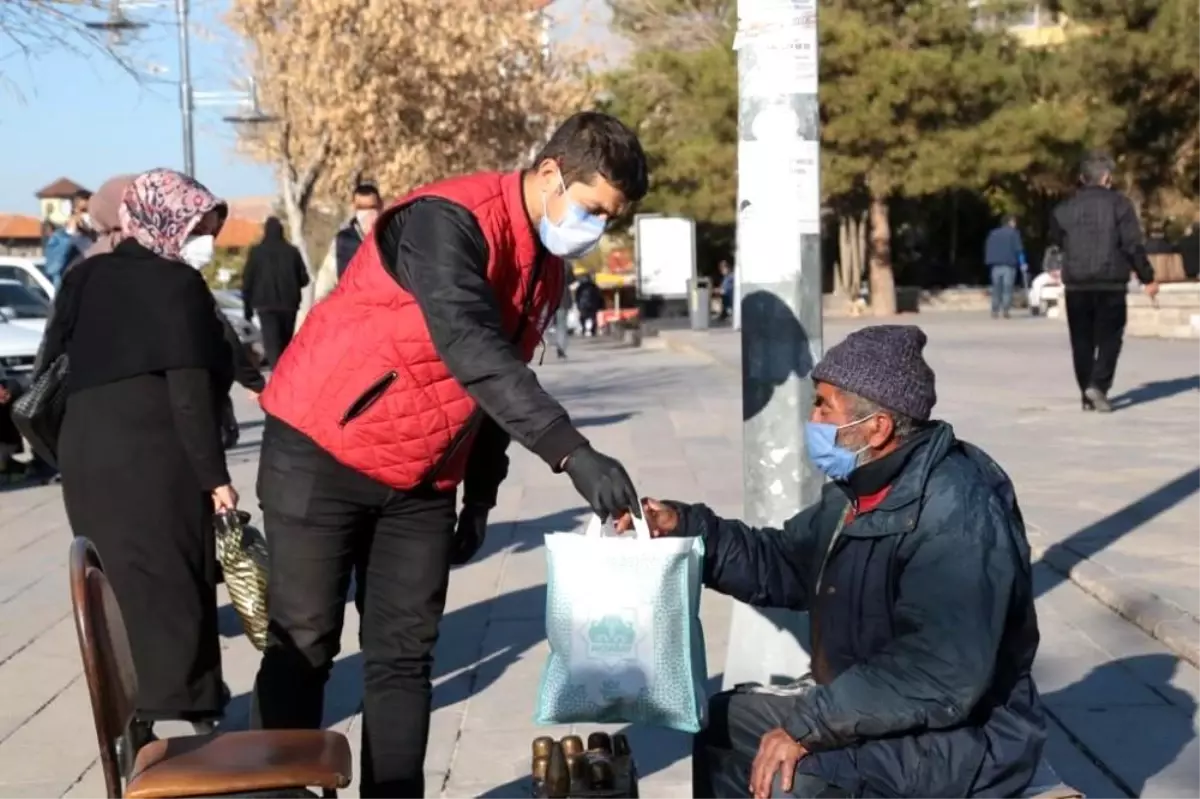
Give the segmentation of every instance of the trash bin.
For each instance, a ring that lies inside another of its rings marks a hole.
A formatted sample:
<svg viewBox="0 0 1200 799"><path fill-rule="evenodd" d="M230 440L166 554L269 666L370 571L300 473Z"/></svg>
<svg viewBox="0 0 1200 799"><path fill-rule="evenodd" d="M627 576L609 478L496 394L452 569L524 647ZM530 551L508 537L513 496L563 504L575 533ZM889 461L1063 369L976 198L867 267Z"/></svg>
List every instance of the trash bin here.
<svg viewBox="0 0 1200 799"><path fill-rule="evenodd" d="M711 280L705 277L701 277L689 282L689 313L692 330L704 330L709 328L711 316L711 295L712 285Z"/></svg>

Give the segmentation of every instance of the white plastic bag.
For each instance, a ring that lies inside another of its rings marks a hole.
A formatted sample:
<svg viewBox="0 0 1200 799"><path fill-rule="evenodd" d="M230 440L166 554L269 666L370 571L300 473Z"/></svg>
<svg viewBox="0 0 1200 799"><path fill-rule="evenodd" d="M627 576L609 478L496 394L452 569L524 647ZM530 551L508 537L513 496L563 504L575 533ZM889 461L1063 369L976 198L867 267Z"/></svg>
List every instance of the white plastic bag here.
<svg viewBox="0 0 1200 799"><path fill-rule="evenodd" d="M543 671L535 717L537 724L596 723L635 723L667 727L686 732L698 732L705 718L707 666L699 613L704 546L701 537L651 537L646 522L636 517L634 535L607 535L599 518L593 518L584 533L554 533L545 536L547 559L547 637L551 651Z"/></svg>

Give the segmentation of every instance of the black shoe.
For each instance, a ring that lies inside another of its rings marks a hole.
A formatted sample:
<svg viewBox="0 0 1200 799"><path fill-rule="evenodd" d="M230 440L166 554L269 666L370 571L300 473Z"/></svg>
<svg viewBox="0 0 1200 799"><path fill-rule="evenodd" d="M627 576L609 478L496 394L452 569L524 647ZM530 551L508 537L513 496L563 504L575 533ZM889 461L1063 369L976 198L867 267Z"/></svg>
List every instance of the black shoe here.
<svg viewBox="0 0 1200 799"><path fill-rule="evenodd" d="M1084 411L1095 411L1096 408L1092 401L1085 396L1083 396L1081 402L1083 412Z"/></svg>
<svg viewBox="0 0 1200 799"><path fill-rule="evenodd" d="M1084 395L1085 401L1090 401L1096 411L1100 413L1112 413L1113 407L1107 397L1105 392L1095 387L1091 387L1085 390Z"/></svg>

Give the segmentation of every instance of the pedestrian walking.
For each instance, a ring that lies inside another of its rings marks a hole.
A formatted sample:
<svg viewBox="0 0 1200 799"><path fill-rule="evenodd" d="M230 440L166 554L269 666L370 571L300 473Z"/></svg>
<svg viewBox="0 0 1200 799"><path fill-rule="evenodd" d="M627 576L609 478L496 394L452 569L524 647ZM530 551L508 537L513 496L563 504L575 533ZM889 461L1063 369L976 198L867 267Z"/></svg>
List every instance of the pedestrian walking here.
<svg viewBox="0 0 1200 799"><path fill-rule="evenodd" d="M581 112L559 127L528 170L463 176L418 188L382 213L332 294L313 308L261 396L266 415L258 486L270 556L270 634L255 686L255 725L269 728L315 728L321 724L324 686L339 648L345 599L353 571L358 582L365 686L361 792L363 796L422 797L431 694L431 658L445 601L450 566L468 560L482 543L488 516L508 467L509 436L569 478L596 512L606 516L638 503L635 491L622 464L594 450L527 367L563 294L564 258L578 258L596 245L608 222L647 192L646 159L634 133L613 117ZM464 483L463 507L456 508L456 486Z"/></svg>
<svg viewBox="0 0 1200 799"><path fill-rule="evenodd" d="M297 315L301 302L301 292L310 282L301 252L284 238L283 227L279 219L272 216L265 220L262 240L251 248L244 267L242 293L245 309L245 317L248 322L257 314L262 335L266 361L271 367L275 366L294 335Z"/></svg>
<svg viewBox="0 0 1200 799"><path fill-rule="evenodd" d="M66 508L73 532L94 542L102 558L128 630L138 681L133 733L135 747L152 737L154 721L182 719L193 723L199 731L211 730L229 697L222 684L216 606L213 512L237 504L220 443L220 402L230 387L231 362L211 296L201 276L182 260L187 240L216 233L226 216L226 206L198 183L181 174L159 168L136 177L124 193L120 216L124 237L110 252L96 255L66 276L47 335L45 359L51 364L62 352L69 355L68 401L57 448Z"/></svg>
<svg viewBox="0 0 1200 799"><path fill-rule="evenodd" d="M351 215L338 230L330 244L327 254L318 270L314 290L314 303L322 300L333 291L365 237L372 228L382 208L382 198L377 187L370 183L359 183L354 189L351 202L352 208Z"/></svg>
<svg viewBox="0 0 1200 799"><path fill-rule="evenodd" d="M586 273L580 279L575 292L575 302L580 316L581 334L590 337L595 337L597 330L597 315L605 306L603 294L590 273Z"/></svg>
<svg viewBox="0 0 1200 799"><path fill-rule="evenodd" d="M720 293L721 310L718 321L725 321L729 319L733 309L735 290L735 278L732 266L725 260L721 260L718 265L718 271L721 276Z"/></svg>
<svg viewBox="0 0 1200 799"><path fill-rule="evenodd" d="M559 305L555 313L554 329L556 352L558 359L566 359L570 332L569 327L569 317L573 302L573 296L571 285L574 280L573 268L569 264L564 262L564 273L562 295Z"/></svg>
<svg viewBox="0 0 1200 799"><path fill-rule="evenodd" d="M993 318L1010 318L1015 282L1019 270L1023 278L1027 275L1027 262L1016 216L1010 216L1005 219L1004 223L990 232L985 243L985 263L990 270L991 293L991 313Z"/></svg>
<svg viewBox="0 0 1200 799"><path fill-rule="evenodd" d="M1075 376L1081 395L1083 410L1112 411L1108 395L1113 383L1127 319L1127 293L1132 271L1143 285L1147 296L1156 297L1159 288L1144 248L1142 230L1131 201L1112 187L1114 164L1106 154L1094 153L1081 163L1078 192L1055 208L1051 216L1050 239L1063 249L1062 279Z"/></svg>
<svg viewBox="0 0 1200 799"><path fill-rule="evenodd" d="M1200 211L1198 211L1186 233L1176 244L1176 250L1182 258L1184 275L1187 279L1196 280L1200 275Z"/></svg>
<svg viewBox="0 0 1200 799"><path fill-rule="evenodd" d="M84 189L79 189L71 199L71 213L62 227L55 229L49 237L44 248L44 272L58 290L68 269L82 260L96 239L92 218L89 209L92 193Z"/></svg>

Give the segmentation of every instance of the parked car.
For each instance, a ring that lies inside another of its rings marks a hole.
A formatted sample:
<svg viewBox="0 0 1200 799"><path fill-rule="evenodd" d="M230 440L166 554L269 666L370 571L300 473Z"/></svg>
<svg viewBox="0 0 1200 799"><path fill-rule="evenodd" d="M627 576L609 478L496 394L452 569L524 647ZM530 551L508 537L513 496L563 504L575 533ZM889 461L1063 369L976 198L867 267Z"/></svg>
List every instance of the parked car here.
<svg viewBox="0 0 1200 799"><path fill-rule="evenodd" d="M264 352L262 345L261 332L256 322L248 321L244 318L244 305L241 293L233 290L214 290L213 294L220 309L237 333L240 341L250 354L254 363L261 364Z"/></svg>
<svg viewBox="0 0 1200 799"><path fill-rule="evenodd" d="M43 272L44 260L35 258L0 255L0 280L6 280L15 281L21 284L34 294L40 296L48 303L53 301L55 290L53 283Z"/></svg>
<svg viewBox="0 0 1200 799"><path fill-rule="evenodd" d="M16 380L23 388L27 388L31 381L33 367L42 338L40 333L10 322L4 314L0 314L0 363L9 378Z"/></svg>
<svg viewBox="0 0 1200 799"><path fill-rule="evenodd" d="M0 278L0 313L10 324L33 331L42 336L50 313L51 303L18 281Z"/></svg>

